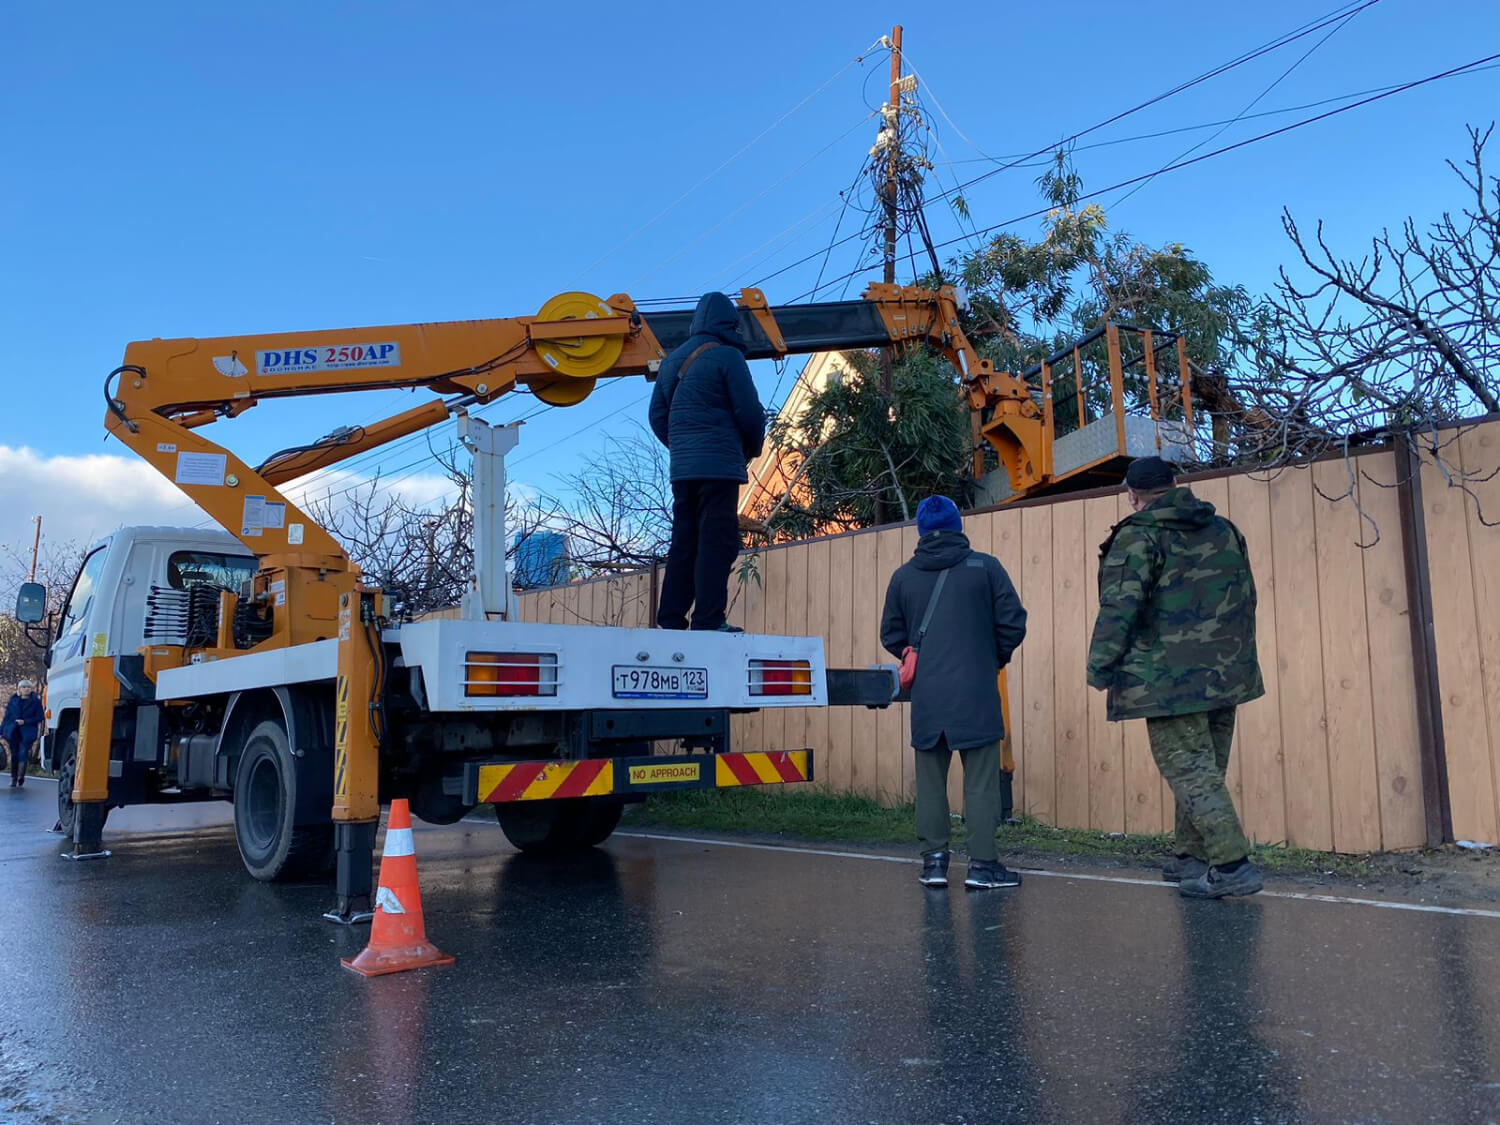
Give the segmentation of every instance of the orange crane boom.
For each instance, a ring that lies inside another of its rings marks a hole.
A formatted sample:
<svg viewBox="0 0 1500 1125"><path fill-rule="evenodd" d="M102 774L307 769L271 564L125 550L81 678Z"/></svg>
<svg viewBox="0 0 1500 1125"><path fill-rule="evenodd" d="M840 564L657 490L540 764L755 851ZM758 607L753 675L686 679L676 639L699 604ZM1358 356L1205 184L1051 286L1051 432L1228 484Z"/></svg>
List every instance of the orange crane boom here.
<svg viewBox="0 0 1500 1125"><path fill-rule="evenodd" d="M589 396L600 378L654 375L662 360L687 334L692 311L643 312L625 293L602 299L578 292L553 297L535 316L131 343L106 387L108 428L259 557L261 565L246 612L260 616L264 625L255 646L281 647L330 635L337 621L339 597L354 590L358 575L342 546L282 492L278 486L432 425L470 404L484 404L521 386L552 405L574 405ZM1046 462L1042 414L1026 384L980 358L961 329L955 291L875 284L859 300L771 307L758 289L740 293L742 327L751 359L868 347L933 346L945 354L960 373L971 404L994 411L982 435L997 450L1018 492L1039 480ZM208 438L205 427L275 398L393 388L423 388L458 399L429 402L378 423L340 430L311 445L291 448L256 468Z"/></svg>

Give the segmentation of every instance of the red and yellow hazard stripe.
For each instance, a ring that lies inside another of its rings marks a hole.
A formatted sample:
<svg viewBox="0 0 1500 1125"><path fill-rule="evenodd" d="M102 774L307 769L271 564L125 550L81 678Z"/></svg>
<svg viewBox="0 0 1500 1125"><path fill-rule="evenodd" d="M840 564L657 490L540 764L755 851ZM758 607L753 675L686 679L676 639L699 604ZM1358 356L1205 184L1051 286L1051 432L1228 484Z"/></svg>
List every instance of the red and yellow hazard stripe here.
<svg viewBox="0 0 1500 1125"><path fill-rule="evenodd" d="M719 755L716 760L716 787L806 782L809 778L809 752L805 750L776 752L740 752Z"/></svg>
<svg viewBox="0 0 1500 1125"><path fill-rule="evenodd" d="M571 761L529 762L480 766L478 774L478 801L483 803L608 795L614 791L614 763L609 759L586 759Z"/></svg>
<svg viewBox="0 0 1500 1125"><path fill-rule="evenodd" d="M805 782L811 779L813 764L810 750L770 752L740 752L710 755L608 759L554 760L478 765L475 792L476 803L593 797L684 788L731 787ZM707 767L713 761L712 774Z"/></svg>

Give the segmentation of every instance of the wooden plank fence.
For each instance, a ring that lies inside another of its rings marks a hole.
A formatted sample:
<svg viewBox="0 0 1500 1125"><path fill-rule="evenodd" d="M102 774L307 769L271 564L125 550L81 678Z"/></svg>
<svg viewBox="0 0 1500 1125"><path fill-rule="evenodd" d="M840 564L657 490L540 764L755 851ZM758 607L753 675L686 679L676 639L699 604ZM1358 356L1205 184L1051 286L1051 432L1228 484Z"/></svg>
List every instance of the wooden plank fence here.
<svg viewBox="0 0 1500 1125"><path fill-rule="evenodd" d="M1258 641L1267 695L1240 709L1228 782L1249 834L1257 840L1348 852L1420 846L1432 837L1432 794L1424 792L1420 715L1395 452L1378 450L1264 476L1244 472L1185 481L1245 533L1259 590ZM976 548L996 555L1010 574L1029 613L1028 635L1009 673L1018 807L1046 823L1107 831L1170 832L1174 801L1152 763L1143 722L1107 723L1102 695L1085 687L1084 665L1097 602L1098 545L1129 509L1121 493L1065 497L965 515L965 529ZM1437 666L1445 773L1453 837L1500 843L1500 528L1482 520L1500 521L1500 476L1457 488L1429 461L1419 475ZM856 667L890 660L878 644L878 620L888 578L915 548L915 527L904 525L763 549L732 593L731 621L749 630L822 636L830 665ZM820 785L895 802L913 798L908 708L887 709L791 710L735 717L735 744L748 748L812 747ZM527 593L520 598L522 620L647 626L653 579L645 573ZM1479 478L1500 464L1500 422L1490 422L1455 435L1444 456ZM960 766L954 761L950 799L961 798Z"/></svg>

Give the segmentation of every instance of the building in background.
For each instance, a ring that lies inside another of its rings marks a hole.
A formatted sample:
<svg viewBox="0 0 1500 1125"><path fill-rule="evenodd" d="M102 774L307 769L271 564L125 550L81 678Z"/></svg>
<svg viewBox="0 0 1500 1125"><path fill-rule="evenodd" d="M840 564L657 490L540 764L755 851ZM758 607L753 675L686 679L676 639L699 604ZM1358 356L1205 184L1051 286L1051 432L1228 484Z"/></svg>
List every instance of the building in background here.
<svg viewBox="0 0 1500 1125"><path fill-rule="evenodd" d="M806 490L800 475L800 458L796 453L789 454L775 447L768 439L763 453L748 465L749 483L741 489L738 510L742 527L760 527L769 518L789 490L795 498L806 498ZM778 411L778 420L793 420L802 414L810 398L847 374L848 365L842 352L820 352L809 357Z"/></svg>
<svg viewBox="0 0 1500 1125"><path fill-rule="evenodd" d="M570 579L570 554L567 534L562 532L543 529L516 535L510 562L512 586L517 589L530 589L561 585Z"/></svg>

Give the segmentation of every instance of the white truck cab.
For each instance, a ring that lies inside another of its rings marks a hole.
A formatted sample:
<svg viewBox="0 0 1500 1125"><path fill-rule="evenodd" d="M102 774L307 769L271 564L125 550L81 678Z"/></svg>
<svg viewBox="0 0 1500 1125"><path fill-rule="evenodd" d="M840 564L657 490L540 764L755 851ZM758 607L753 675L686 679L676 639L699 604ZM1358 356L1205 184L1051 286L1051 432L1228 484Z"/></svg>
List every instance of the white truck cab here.
<svg viewBox="0 0 1500 1125"><path fill-rule="evenodd" d="M49 652L47 683L48 765L59 767L57 759L69 733L77 730L83 685L84 661L89 656L133 656L146 644L152 589L186 591L195 586L236 587L255 572L258 562L235 538L220 530L138 526L122 528L93 544L87 552L65 604ZM151 623L166 630L177 623L165 618Z"/></svg>

